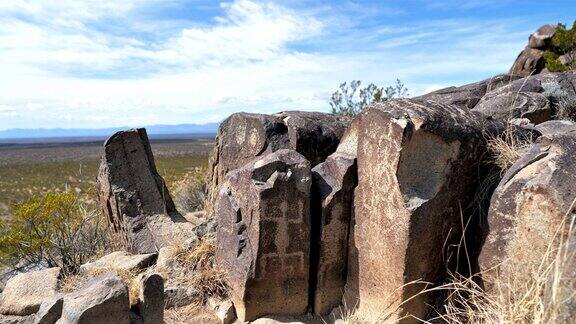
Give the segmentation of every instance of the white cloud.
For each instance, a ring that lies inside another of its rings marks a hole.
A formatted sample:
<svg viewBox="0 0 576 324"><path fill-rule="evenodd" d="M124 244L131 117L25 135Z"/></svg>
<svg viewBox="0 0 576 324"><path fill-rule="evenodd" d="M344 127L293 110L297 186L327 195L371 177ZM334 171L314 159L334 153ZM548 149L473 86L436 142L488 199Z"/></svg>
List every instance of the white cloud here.
<svg viewBox="0 0 576 324"><path fill-rule="evenodd" d="M14 107L10 115L0 109L0 129L16 127L93 127L218 121L238 110L269 112L288 109L327 110L329 93L342 81L356 79L383 84L392 83L397 76L406 83L413 95L450 80L457 83L479 75L485 76L506 70L527 34L510 33L504 22L495 21L483 23L459 20L420 22L409 26L379 25L370 30L358 29L352 24L343 27L341 18L322 10L291 9L275 3L238 0L221 5L219 16L202 22L178 22L184 26L177 30L155 21L143 21L133 13L144 7L152 8L164 2L159 0L98 1L94 0L45 0L41 1L5 0L0 3L0 93L0 107ZM114 20L127 30L112 32L102 26Z"/></svg>

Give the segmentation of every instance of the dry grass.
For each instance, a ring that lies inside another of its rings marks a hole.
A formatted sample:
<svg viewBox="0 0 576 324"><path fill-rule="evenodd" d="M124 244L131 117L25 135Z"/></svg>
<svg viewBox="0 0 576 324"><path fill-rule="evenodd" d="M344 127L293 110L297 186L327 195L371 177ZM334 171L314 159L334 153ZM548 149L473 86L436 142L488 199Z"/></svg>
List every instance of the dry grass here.
<svg viewBox="0 0 576 324"><path fill-rule="evenodd" d="M173 193L174 201L178 210L182 213L198 211L204 209L205 193L206 187L205 183L206 173L206 168L195 168L194 170L186 173L181 180L177 181L173 186L174 188Z"/></svg>
<svg viewBox="0 0 576 324"><path fill-rule="evenodd" d="M218 318L214 314L214 312L208 311L206 309L203 305L197 304L193 304L185 306L166 309L164 312L164 323L167 324L195 323L212 324L219 324L220 322Z"/></svg>
<svg viewBox="0 0 576 324"><path fill-rule="evenodd" d="M510 168L530 147L533 142L533 137L520 136L515 132L513 128L509 128L504 131L502 135L489 138L487 141L487 148L492 157L493 163L504 172Z"/></svg>

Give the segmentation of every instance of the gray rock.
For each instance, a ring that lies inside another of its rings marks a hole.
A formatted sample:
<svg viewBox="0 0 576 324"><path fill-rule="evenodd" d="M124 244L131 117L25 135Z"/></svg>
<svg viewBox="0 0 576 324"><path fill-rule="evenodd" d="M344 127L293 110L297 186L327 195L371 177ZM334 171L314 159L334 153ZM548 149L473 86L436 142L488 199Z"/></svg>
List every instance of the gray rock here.
<svg viewBox="0 0 576 324"><path fill-rule="evenodd" d="M525 77L542 72L545 67L545 63L542 50L526 47L518 56L510 70L510 74Z"/></svg>
<svg viewBox="0 0 576 324"><path fill-rule="evenodd" d="M334 308L341 304L346 281L348 248L349 228L353 211L353 195L357 182L356 157L344 153L336 152L329 156L325 161L312 169L312 175L313 179L311 200L312 208L312 240L311 260L318 262L310 265L314 271L315 277L311 277L311 285L315 285L314 302L314 313L321 315L327 314Z"/></svg>
<svg viewBox="0 0 576 324"><path fill-rule="evenodd" d="M93 262L84 264L80 268L80 273L88 273L104 269L116 269L131 272L137 272L142 270L151 266L156 262L158 254L157 253L143 254L136 254L134 255L125 251L115 251Z"/></svg>
<svg viewBox="0 0 576 324"><path fill-rule="evenodd" d="M36 314L34 324L53 324L57 322L60 318L62 314L63 304L63 300L64 300L62 296L58 296L47 300L42 303L39 310Z"/></svg>
<svg viewBox="0 0 576 324"><path fill-rule="evenodd" d="M197 290L193 288L185 287L181 287L171 286L164 289L165 308L181 307L184 306L189 305L195 302L200 301L202 297L201 293Z"/></svg>
<svg viewBox="0 0 576 324"><path fill-rule="evenodd" d="M575 123L571 121L561 120L555 120L551 121L545 122L535 126L535 129L543 135L551 135L567 133L573 132L576 128Z"/></svg>
<svg viewBox="0 0 576 324"><path fill-rule="evenodd" d="M280 149L294 149L306 157L313 166L321 162L337 148L340 138L347 127L348 119L329 114L314 112L289 111L271 115L240 113L233 114L222 123L219 128L215 146L209 158L208 195L206 203L206 210L209 216L214 215L214 206L221 186L227 173L242 166L258 157L271 153Z"/></svg>
<svg viewBox="0 0 576 324"><path fill-rule="evenodd" d="M58 323L75 324L106 324L113 323L121 324L130 322L130 302L127 288L120 278L114 275L101 276L91 280L79 290L64 296L64 302L62 312L62 316Z"/></svg>
<svg viewBox="0 0 576 324"><path fill-rule="evenodd" d="M548 99L540 93L528 92L507 92L493 96L487 96L487 100L483 98L473 110L498 119L507 120L514 118L527 118L531 123L538 124L552 119L553 112Z"/></svg>
<svg viewBox="0 0 576 324"><path fill-rule="evenodd" d="M519 78L506 74L502 74L482 81L458 87L450 87L441 89L412 99L419 101L429 101L437 103L454 105L463 108L470 109L476 106L479 101L488 91L493 91Z"/></svg>
<svg viewBox="0 0 576 324"><path fill-rule="evenodd" d="M2 295L0 302L0 314L25 316L36 313L39 309L43 301L56 295L58 286L58 282L61 275L61 269L57 267L43 270L33 271L19 274L10 279L7 283Z"/></svg>
<svg viewBox="0 0 576 324"><path fill-rule="evenodd" d="M239 322L250 321L267 314L305 314L308 306L310 243L310 194L311 178L310 163L296 151L283 149L262 157L228 174L219 194L216 211L218 220L216 264L227 273L227 282L230 288L231 299L235 306Z"/></svg>
<svg viewBox="0 0 576 324"><path fill-rule="evenodd" d="M164 279L158 274L144 274L139 277L140 288L140 292L138 304L138 308L144 324L154 324L163 323L165 302L164 299Z"/></svg>
<svg viewBox="0 0 576 324"><path fill-rule="evenodd" d="M0 315L0 324L32 324L34 320L34 315L23 316L9 315Z"/></svg>
<svg viewBox="0 0 576 324"><path fill-rule="evenodd" d="M145 128L132 130L117 132L106 141L98 176L97 182L100 201L104 213L113 224L115 230L125 233L133 253L155 253L161 247L174 240L185 238L193 227L186 219L176 212L173 202L164 181L157 171Z"/></svg>
<svg viewBox="0 0 576 324"><path fill-rule="evenodd" d="M529 42L528 46L535 49L545 49L549 47L552 39L556 31L557 26L548 24L541 27L529 37Z"/></svg>

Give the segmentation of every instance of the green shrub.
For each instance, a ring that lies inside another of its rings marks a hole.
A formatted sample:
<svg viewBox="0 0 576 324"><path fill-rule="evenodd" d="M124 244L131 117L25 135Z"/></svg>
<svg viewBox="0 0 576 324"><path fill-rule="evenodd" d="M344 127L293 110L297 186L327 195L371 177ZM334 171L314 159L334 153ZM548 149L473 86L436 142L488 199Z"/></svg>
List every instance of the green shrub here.
<svg viewBox="0 0 576 324"><path fill-rule="evenodd" d="M576 50L576 20L571 29L567 29L565 24L559 24L557 29L552 39L552 44L554 52L560 55L568 53L572 51Z"/></svg>
<svg viewBox="0 0 576 324"><path fill-rule="evenodd" d="M40 197L34 197L24 202L12 205L13 213L11 219L0 221L0 263L12 266L21 265L38 265L50 267L58 266L62 268L65 273L75 273L81 264L85 263L99 252L111 246L111 241L106 227L107 225L101 214L95 211L89 212L80 205L75 194L69 192L59 193L52 192Z"/></svg>
<svg viewBox="0 0 576 324"><path fill-rule="evenodd" d="M544 53L544 57L546 64L546 68L551 72L563 72L568 70L568 67L561 63L559 59L559 55L551 51L547 51Z"/></svg>

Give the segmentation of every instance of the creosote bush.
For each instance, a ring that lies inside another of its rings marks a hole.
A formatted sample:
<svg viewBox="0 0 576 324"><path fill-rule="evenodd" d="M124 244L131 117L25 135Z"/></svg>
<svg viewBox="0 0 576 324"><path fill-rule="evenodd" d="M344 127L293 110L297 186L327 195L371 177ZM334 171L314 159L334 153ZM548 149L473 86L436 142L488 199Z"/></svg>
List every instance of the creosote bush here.
<svg viewBox="0 0 576 324"><path fill-rule="evenodd" d="M555 33L552 39L552 45L550 50L548 50L544 53L544 57L547 69L552 72L561 72L576 68L576 20L571 29L567 29L565 24L559 24ZM567 55L570 62L567 66L558 59L562 55Z"/></svg>
<svg viewBox="0 0 576 324"><path fill-rule="evenodd" d="M62 268L65 274L75 273L83 263L96 256L108 249L118 247L119 243L111 237L107 229L107 223L99 211L86 209L78 200L76 194L70 192L56 193L52 192L40 197L34 197L24 202L12 205L13 218L0 221L0 263L16 268L28 265L35 265L51 267L58 266Z"/></svg>

